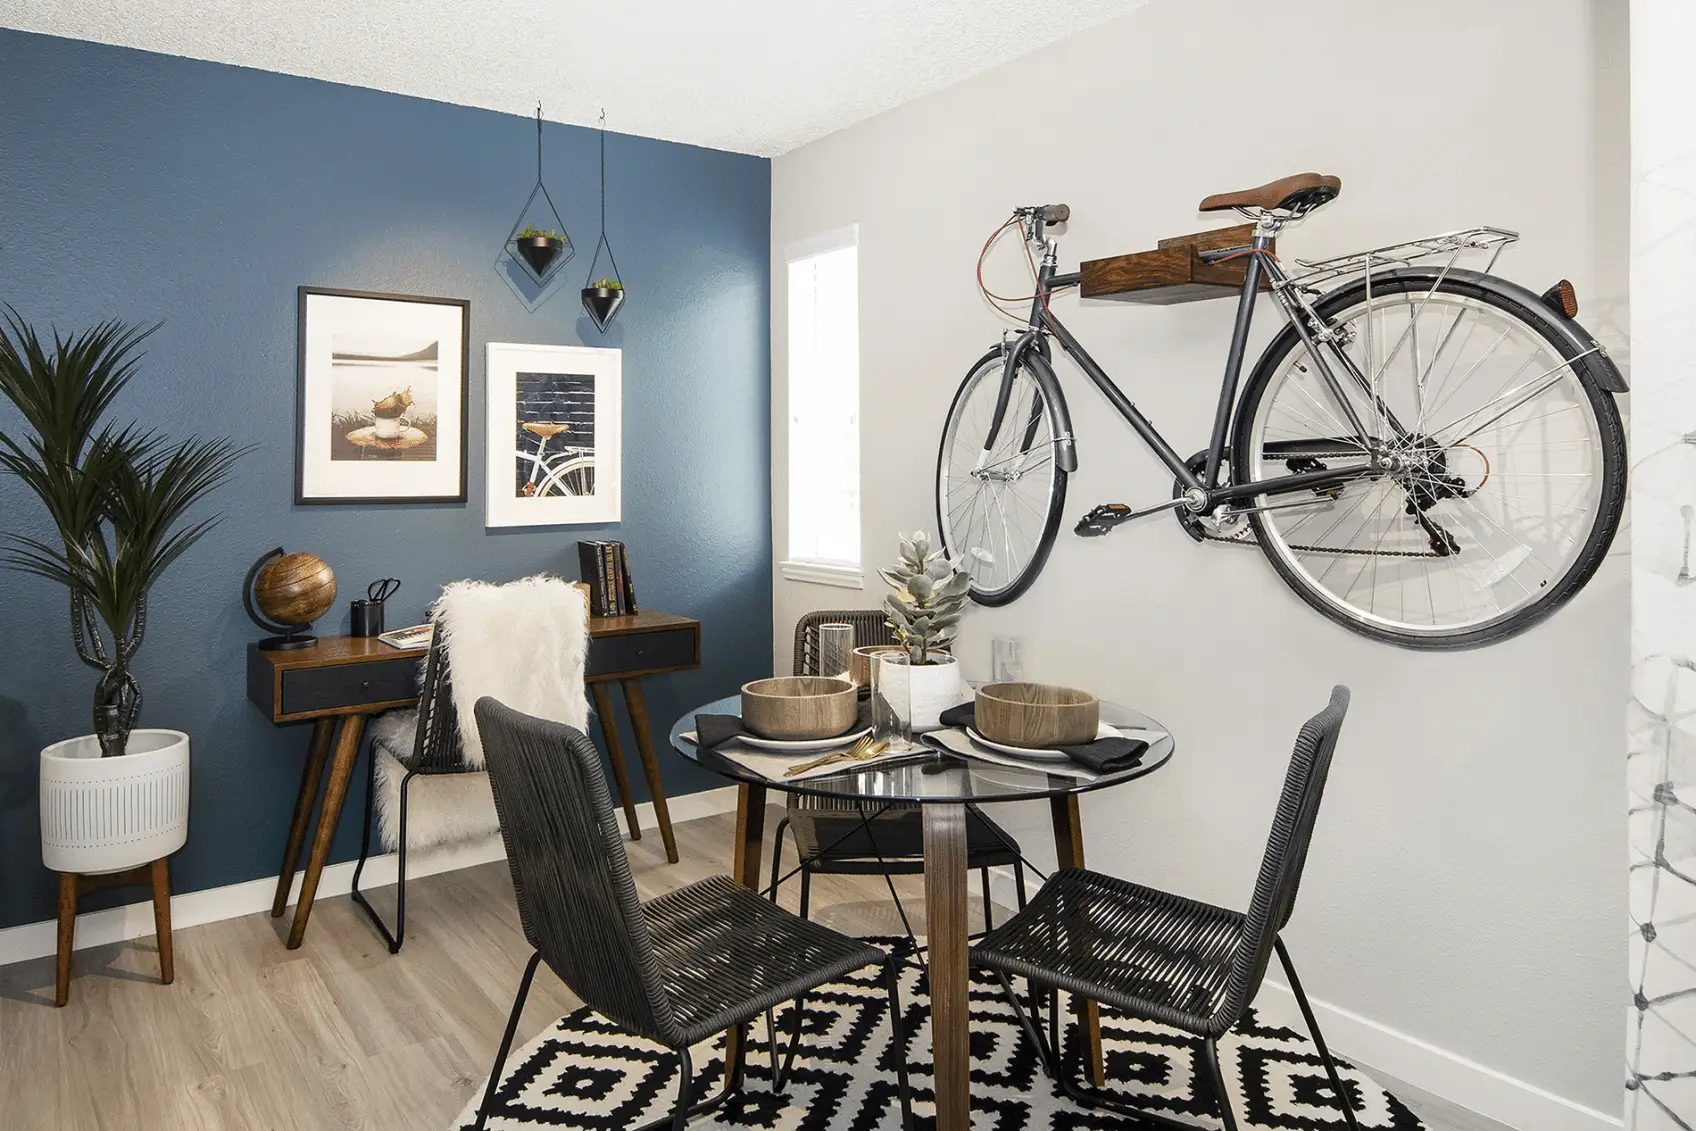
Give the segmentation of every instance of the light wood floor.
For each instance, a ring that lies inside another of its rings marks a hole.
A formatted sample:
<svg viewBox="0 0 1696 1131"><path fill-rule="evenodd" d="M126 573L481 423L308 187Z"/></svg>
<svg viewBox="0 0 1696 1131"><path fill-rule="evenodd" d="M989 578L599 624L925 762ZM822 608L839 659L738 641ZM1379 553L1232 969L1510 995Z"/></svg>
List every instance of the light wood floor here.
<svg viewBox="0 0 1696 1131"><path fill-rule="evenodd" d="M70 1005L52 1007L53 963L50 957L0 968L0 1128L100 1131L443 1131L486 1075L528 952L518 923L505 864L492 864L412 881L408 887L408 936L402 953L391 957L347 896L318 902L304 947L291 953L281 944L288 920L261 914L176 931L176 984L159 986L155 942L151 938L76 953ZM655 834L627 846L643 897L728 869L732 819L723 815L676 826L682 863L666 866ZM856 933L899 933L901 928L880 879L821 877L813 887L814 918ZM520 1044L579 1003L545 968L539 972L520 1026ZM1423 1103L1419 1109L1435 1131L1499 1131L1495 1124ZM920 880L900 879L902 899L923 918ZM393 889L379 889L379 905L387 910Z"/></svg>

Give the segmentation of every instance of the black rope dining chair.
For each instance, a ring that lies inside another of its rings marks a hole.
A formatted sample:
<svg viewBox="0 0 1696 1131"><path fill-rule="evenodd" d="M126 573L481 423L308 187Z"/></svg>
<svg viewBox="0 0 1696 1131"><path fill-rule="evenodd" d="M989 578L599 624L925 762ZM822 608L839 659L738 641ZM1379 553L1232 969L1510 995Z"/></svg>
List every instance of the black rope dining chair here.
<svg viewBox="0 0 1696 1131"><path fill-rule="evenodd" d="M439 631L432 631L409 749L404 739L397 745L374 733L370 746L370 777L366 797L361 849L352 880L352 897L380 933L391 954L400 951L405 933L408 793L415 776L483 772L465 763L445 649ZM392 931L360 888L360 878L371 851L375 799L379 783L378 762L385 751L405 769L400 783L396 842L398 871L395 924Z"/></svg>
<svg viewBox="0 0 1696 1131"><path fill-rule="evenodd" d="M718 1032L740 1028L762 1013L867 966L880 966L888 997L904 1128L912 1126L895 958L881 949L790 914L724 875L712 877L640 903L597 752L585 734L563 724L532 718L484 696L475 707L524 934L534 949L523 975L474 1125L481 1131L494 1106L503 1069L537 965L544 961L585 1004L624 1031L662 1044L678 1057L681 1071L677 1105L667 1122L680 1131L690 1117L714 1109L742 1086L740 1064L716 1097L694 1103L690 1047ZM778 1070L773 1034L773 1090L780 1092L801 1032L798 1007L784 1070Z"/></svg>
<svg viewBox="0 0 1696 1131"><path fill-rule="evenodd" d="M922 813L917 804L890 804L873 814L863 813L863 803L817 795L789 794L785 814L775 829L770 891L775 902L782 875L783 833L790 832L799 858L799 906L802 917L809 915L811 879L816 874L871 875L917 875L924 871ZM980 872L985 928L993 925L990 870L999 866L1013 869L1017 904L1022 908L1026 901L1023 857L1017 841L974 804L967 807L967 869ZM802 616L795 630L793 675L819 675L819 627L826 624L848 624L853 628L856 647L897 643L883 611L863 610L819 610ZM905 924L906 916L898 896L890 889Z"/></svg>
<svg viewBox="0 0 1696 1131"><path fill-rule="evenodd" d="M1125 1014L1191 1033L1201 1047L1226 1131L1237 1131L1219 1060L1218 1039L1236 1025L1257 994L1273 952L1279 957L1349 1129L1357 1126L1351 1096L1342 1081L1280 935L1293 910L1332 755L1349 702L1348 688L1337 686L1326 708L1302 725L1286 775L1270 838L1247 913L1235 912L1083 869L1062 870L1045 883L1026 909L983 938L971 951L971 962L996 974L1028 1038L1036 1044L1043 1066L1073 1101L1192 1131L1194 1125L1129 1105L1110 1093L1074 1081L1059 1056L1057 990L1106 1004ZM1025 977L1031 989L1029 1013L1022 1007L1008 980ZM1045 990L1054 1034L1045 1039L1036 1003Z"/></svg>

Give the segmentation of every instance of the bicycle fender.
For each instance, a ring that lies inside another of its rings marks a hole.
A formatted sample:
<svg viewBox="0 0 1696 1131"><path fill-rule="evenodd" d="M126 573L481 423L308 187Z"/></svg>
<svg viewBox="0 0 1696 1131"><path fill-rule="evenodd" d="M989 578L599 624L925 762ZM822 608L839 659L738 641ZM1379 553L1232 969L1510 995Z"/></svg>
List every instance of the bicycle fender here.
<svg viewBox="0 0 1696 1131"><path fill-rule="evenodd" d="M1495 295L1522 307L1557 336L1573 357L1586 355L1599 386L1609 393L1620 394L1630 391L1627 382L1607 352L1577 320L1552 315L1539 295L1520 285L1497 276L1471 270L1453 269L1445 273L1435 268L1410 267L1374 272L1374 284L1391 279L1409 279L1434 283L1441 279L1447 282L1457 282ZM1366 283L1362 280L1347 284L1323 295L1314 305L1321 310L1333 303L1351 303L1365 296ZM1287 325L1283 332L1294 333Z"/></svg>
<svg viewBox="0 0 1696 1131"><path fill-rule="evenodd" d="M1010 394L1012 377L1021 360L1025 360L1027 368L1041 388L1052 433L1055 438L1055 462L1060 470L1069 474L1077 469L1076 447L1068 407L1058 380L1049 361L1049 351L1045 337L1036 331L1025 333L1007 352L1004 359L1002 389L997 405L996 420L992 427L992 434L997 431Z"/></svg>

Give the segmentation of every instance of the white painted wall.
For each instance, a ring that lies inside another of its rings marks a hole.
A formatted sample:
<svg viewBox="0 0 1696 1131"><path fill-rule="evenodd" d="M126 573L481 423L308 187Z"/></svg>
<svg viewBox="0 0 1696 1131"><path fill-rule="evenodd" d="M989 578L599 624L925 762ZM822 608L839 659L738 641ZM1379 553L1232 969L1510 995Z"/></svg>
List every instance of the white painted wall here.
<svg viewBox="0 0 1696 1131"><path fill-rule="evenodd" d="M1622 544L1587 590L1549 623L1497 647L1452 656L1406 652L1356 638L1306 609L1254 551L1192 544L1169 520L1149 520L1093 542L1065 533L1041 580L1013 607L972 612L958 647L970 674L985 675L991 633L1022 636L1030 676L1091 688L1164 719L1179 741L1175 764L1143 783L1084 799L1090 864L1227 905L1245 905L1296 726L1339 680L1355 695L1289 939L1313 994L1362 1019L1380 1066L1523 1126L1604 1126L1620 1112L1619 985L1625 962L1618 751L1627 686L1627 583ZM968 363L997 340L1000 325L977 298L971 271L981 242L1015 204L1066 200L1074 210L1062 262L1151 247L1157 238L1216 226L1193 211L1199 197L1309 168L1342 176L1345 193L1279 241L1285 255L1318 256L1487 221L1524 232L1500 270L1540 290L1563 274L1577 283L1586 324L1622 348L1627 268L1626 10L1622 0L1318 0L1274 9L1248 0L1163 0L1070 40L783 155L773 163L774 271L786 242L853 223L861 236L863 542L871 566L894 553L896 532L935 526L930 483L942 415ZM1141 309L1063 298L1060 312L1179 448L1204 447L1232 304ZM1154 502L1171 481L1068 362L1061 362L1081 446L1066 522L1099 501ZM774 658L786 670L794 621L806 609L877 603L879 582L859 592L777 579ZM774 548L786 547L784 299L774 293ZM1005 812L1034 857L1053 859L1043 809ZM1263 305L1257 342L1274 328Z"/></svg>

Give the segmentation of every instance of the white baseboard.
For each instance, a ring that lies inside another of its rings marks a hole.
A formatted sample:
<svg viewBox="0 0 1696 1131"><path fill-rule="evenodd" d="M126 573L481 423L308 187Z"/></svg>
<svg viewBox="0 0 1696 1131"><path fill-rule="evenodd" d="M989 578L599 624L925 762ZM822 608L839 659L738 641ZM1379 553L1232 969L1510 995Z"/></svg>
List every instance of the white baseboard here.
<svg viewBox="0 0 1696 1131"><path fill-rule="evenodd" d="M275 876L177 895L171 901L173 930L270 910L276 886ZM154 934L151 900L80 915L77 919L75 949L81 950ZM438 849L414 851L408 864L409 880L504 859L504 849L498 836ZM51 919L0 930L0 966L55 954L56 950L56 923ZM736 787L727 786L668 799L673 824L736 810ZM317 899L350 893L355 860L329 865L321 873ZM362 890L395 884L399 871L394 853L371 857L362 876ZM638 821L647 836L658 836L652 803L637 805ZM297 901L303 877L297 872L289 902Z"/></svg>
<svg viewBox="0 0 1696 1131"><path fill-rule="evenodd" d="M1310 1004L1329 1045L1344 1058L1365 1069L1377 1071L1492 1120L1523 1131L1608 1131L1623 1127L1623 1118L1592 1109L1338 1006L1310 997ZM1292 991L1280 982L1267 977L1255 1004L1298 1031L1305 1031ZM991 892L998 907L1017 906L1011 868L992 869Z"/></svg>

